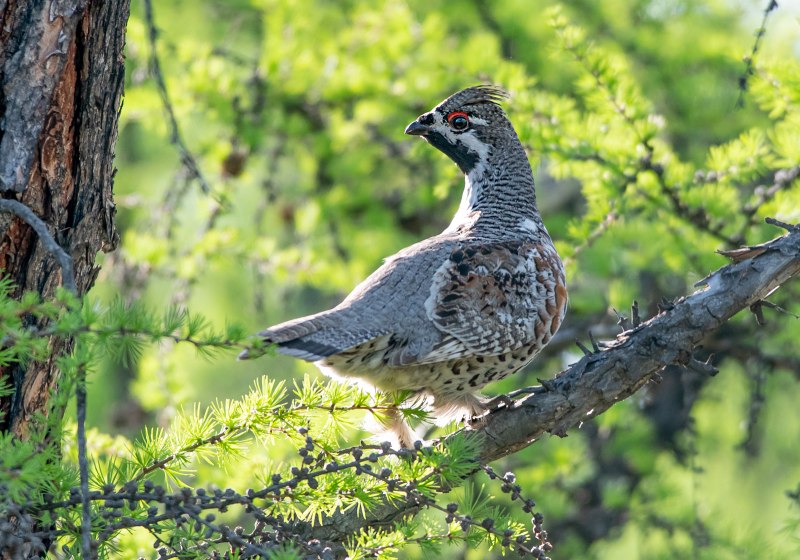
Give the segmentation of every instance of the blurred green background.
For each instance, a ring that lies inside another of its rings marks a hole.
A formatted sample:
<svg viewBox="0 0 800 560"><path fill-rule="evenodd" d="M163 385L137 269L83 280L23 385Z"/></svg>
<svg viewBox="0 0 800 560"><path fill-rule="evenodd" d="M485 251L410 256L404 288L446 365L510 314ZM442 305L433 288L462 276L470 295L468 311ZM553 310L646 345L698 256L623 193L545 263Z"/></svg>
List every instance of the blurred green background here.
<svg viewBox="0 0 800 560"><path fill-rule="evenodd" d="M182 165L150 68L151 49L142 3L134 0L127 38L127 80L117 153L116 199L122 247L103 259L101 276L91 295L100 306L118 297L159 309L176 304L205 315L212 324L239 323L253 330L334 305L390 253L445 228L459 200L463 179L448 158L402 131L409 122L457 89L485 81L502 85L513 94L506 108L531 154L543 218L567 263L571 302L562 336L524 373L486 388L493 395L550 377L576 358L575 338L612 338L618 331L612 309L626 310L636 298L645 317L656 313L659 300L691 293L693 283L727 262L713 251L770 239L781 232L761 224L764 216L800 222L800 186L784 189L756 208L752 222L743 210L771 182L774 171L800 163L800 18L800 5L784 1L771 16L746 93L737 87L767 2L712 0L490 1L161 0L154 5L161 68L182 135L212 190L205 194ZM494 466L513 469L544 515L556 558L800 558L800 510L787 494L800 485L799 322L787 314L769 313L765 328L743 313L704 343L722 372L712 378L676 368L665 369L662 379L563 439L547 438ZM91 380L89 424L106 433L134 437L147 425L168 425L177 409L242 395L259 375L288 380L317 372L312 365L277 356L244 363L229 355L207 361L181 345L148 348L134 365L107 361ZM678 212L651 174L635 174L644 138L652 139L654 155L687 207L709 216L712 227L703 228ZM228 472L203 467L199 481L240 488L256 482L247 465ZM800 313L797 283L780 290L775 301L793 313ZM450 550L453 557L479 558L486 552ZM259 466L266 458L254 449L246 461ZM716 180L697 180L697 171L717 173ZM137 536L124 537L135 551ZM279 449L268 459L280 463Z"/></svg>

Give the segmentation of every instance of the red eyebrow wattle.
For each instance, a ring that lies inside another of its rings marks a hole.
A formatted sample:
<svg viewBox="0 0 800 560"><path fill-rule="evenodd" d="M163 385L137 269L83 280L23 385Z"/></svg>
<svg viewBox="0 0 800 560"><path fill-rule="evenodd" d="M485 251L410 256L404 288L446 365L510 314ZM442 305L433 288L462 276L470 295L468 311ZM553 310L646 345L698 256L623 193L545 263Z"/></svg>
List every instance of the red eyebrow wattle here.
<svg viewBox="0 0 800 560"><path fill-rule="evenodd" d="M468 119L469 119L469 116L464 112L460 111L456 111L449 114L448 113L447 119L449 123L452 119L453 119L459 116L462 116Z"/></svg>

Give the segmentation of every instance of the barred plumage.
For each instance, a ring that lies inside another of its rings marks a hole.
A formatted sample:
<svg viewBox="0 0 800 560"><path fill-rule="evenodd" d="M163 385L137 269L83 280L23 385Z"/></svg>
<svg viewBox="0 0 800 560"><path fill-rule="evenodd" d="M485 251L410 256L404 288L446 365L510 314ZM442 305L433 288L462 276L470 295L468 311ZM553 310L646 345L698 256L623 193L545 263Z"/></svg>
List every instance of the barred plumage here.
<svg viewBox="0 0 800 560"><path fill-rule="evenodd" d="M450 225L440 234L401 250L359 285L341 304L330 310L268 328L258 334L267 342L276 344L280 352L316 363L326 374L386 391L408 391L431 400L436 414L442 416L457 414L468 417L482 411L484 402L475 392L491 381L501 379L526 365L548 342L562 322L568 304L563 265L538 212L531 169L525 151L499 103L508 96L499 88L483 85L459 91L410 124L405 133L420 136L450 157L465 173L465 187L459 208ZM416 435L397 417L390 426L402 446L411 446Z"/></svg>

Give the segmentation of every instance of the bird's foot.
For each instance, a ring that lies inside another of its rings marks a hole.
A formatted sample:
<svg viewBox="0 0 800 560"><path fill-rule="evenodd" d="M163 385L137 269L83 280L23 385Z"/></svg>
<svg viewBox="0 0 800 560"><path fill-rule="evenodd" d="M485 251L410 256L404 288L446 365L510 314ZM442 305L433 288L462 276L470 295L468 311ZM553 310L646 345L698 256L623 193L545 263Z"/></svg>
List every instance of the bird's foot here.
<svg viewBox="0 0 800 560"><path fill-rule="evenodd" d="M513 406L514 402L513 398L509 395L502 394L495 397L485 403L486 413L490 413L495 411L501 408L510 408Z"/></svg>
<svg viewBox="0 0 800 560"><path fill-rule="evenodd" d="M485 413L479 417L483 417L487 413L491 413L502 408L512 408L516 400L520 397L525 395L545 393L551 390L548 386L550 382L539 380L542 385L522 388L506 394L499 395L483 403Z"/></svg>

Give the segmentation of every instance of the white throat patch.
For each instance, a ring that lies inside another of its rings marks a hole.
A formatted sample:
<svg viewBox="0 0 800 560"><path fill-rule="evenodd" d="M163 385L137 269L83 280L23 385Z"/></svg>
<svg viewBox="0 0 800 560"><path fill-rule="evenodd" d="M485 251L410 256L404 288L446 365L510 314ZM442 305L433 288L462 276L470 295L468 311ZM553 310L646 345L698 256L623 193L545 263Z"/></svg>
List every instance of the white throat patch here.
<svg viewBox="0 0 800 560"><path fill-rule="evenodd" d="M480 212L475 209L478 198L485 181L484 175L485 171L485 167L482 163L478 163L470 173L465 176L465 182L459 207L450 224L444 231L444 233L451 233L455 231L460 227L466 225L472 225L480 216Z"/></svg>

